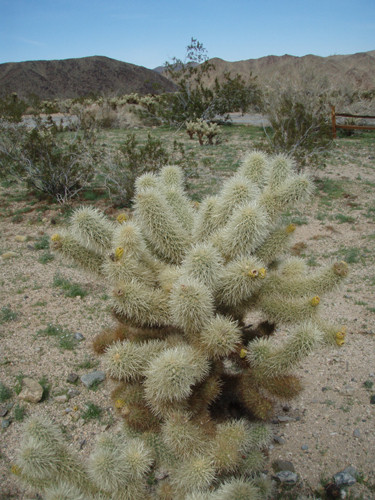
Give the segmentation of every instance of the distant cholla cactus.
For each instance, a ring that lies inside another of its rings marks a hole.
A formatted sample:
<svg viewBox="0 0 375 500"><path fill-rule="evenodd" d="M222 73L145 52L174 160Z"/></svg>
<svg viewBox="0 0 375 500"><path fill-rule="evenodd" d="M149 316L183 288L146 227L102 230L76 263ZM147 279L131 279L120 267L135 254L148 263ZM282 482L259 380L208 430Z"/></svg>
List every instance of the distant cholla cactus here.
<svg viewBox="0 0 375 500"><path fill-rule="evenodd" d="M105 355L103 361L109 376L118 383L112 393L113 405L124 420L124 436L101 437L87 467L87 474L78 466L72 473L74 460L64 448L58 435L47 426L39 432L30 424L17 466L18 474L36 486L47 488L49 498L65 497L71 489L78 498L135 499L139 498L228 500L266 498L269 493L267 482L257 476L264 463L262 449L271 441L268 426L253 420L266 420L271 416L276 400L290 400L301 391L301 382L291 371L313 350L324 344L340 346L344 343L345 329L321 318L319 314L323 295L338 285L348 273L347 263L338 262L311 273L302 259L287 254L295 227L283 221L282 213L309 198L313 185L305 175L297 175L290 160L282 155L271 157L256 151L247 154L236 174L225 182L218 195L206 198L198 207L190 202L183 190L183 174L177 166L166 166L157 174L145 174L137 180L134 213L130 219L120 216L112 222L96 209L83 207L74 213L68 229L52 237L53 247L64 256L108 283L111 291L113 313L119 325L100 334L93 340L96 351ZM146 481L152 466L167 471L166 478L147 488Z"/></svg>
<svg viewBox="0 0 375 500"><path fill-rule="evenodd" d="M220 132L219 126L213 123L209 123L201 119L197 119L199 120L191 121L186 123L186 132L192 140L195 134L196 134L198 138L200 145L204 144L206 139L208 144L212 145L214 138L218 136Z"/></svg>

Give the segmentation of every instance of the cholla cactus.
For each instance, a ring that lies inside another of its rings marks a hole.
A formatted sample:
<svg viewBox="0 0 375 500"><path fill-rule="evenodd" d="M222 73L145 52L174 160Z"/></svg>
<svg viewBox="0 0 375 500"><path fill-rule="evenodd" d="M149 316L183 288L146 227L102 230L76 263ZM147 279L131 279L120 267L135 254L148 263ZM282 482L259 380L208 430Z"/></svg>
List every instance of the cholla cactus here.
<svg viewBox="0 0 375 500"><path fill-rule="evenodd" d="M174 166L165 167L158 175L146 174L138 179L133 216L129 219L120 215L114 223L93 208L80 208L73 216L68 230L52 237L55 250L106 282L111 290L113 313L119 325L98 335L93 343L98 353L104 353L104 364L109 375L117 384L112 393L113 405L123 418L126 436L122 440L103 437L90 460L87 477L63 474L72 467L60 465L54 448L62 448L59 438L40 439L53 459L40 462L24 448L19 465L22 474L49 488L78 488L83 497L138 498L145 495L145 478L152 466L168 470L168 477L150 492L151 498L198 499L266 498L268 488L256 476L264 462L261 451L271 439L267 426L254 420L268 420L277 399L289 400L301 391L301 383L292 370L314 349L324 344L343 345L345 328L325 321L318 315L323 296L339 284L349 271L345 262L338 262L310 274L302 258L285 256L295 227L284 223L282 212L308 199L312 192L311 181L304 175L297 175L290 160L282 155L271 157L256 151L247 154L234 177L226 181L218 195L207 198L198 208L189 202L184 192L181 169ZM52 469L56 470L57 485L52 484ZM36 472L28 468L34 459Z"/></svg>
<svg viewBox="0 0 375 500"><path fill-rule="evenodd" d="M205 143L205 139L207 139L207 143L211 145L213 144L213 139L219 135L220 130L218 125L213 123L209 123L201 119L195 121L191 121L186 123L186 129L187 133L192 140L195 134L196 134L198 138L200 145L202 145Z"/></svg>

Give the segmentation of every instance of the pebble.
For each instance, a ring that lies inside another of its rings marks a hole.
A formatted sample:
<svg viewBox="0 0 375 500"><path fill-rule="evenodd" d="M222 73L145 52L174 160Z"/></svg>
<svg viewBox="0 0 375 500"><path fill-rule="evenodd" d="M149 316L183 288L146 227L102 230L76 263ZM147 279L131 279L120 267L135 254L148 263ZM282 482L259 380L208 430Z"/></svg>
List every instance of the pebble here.
<svg viewBox="0 0 375 500"><path fill-rule="evenodd" d="M297 474L295 472L287 471L280 471L274 476L277 481L284 484L294 484L297 482L298 478Z"/></svg>
<svg viewBox="0 0 375 500"><path fill-rule="evenodd" d="M82 376L81 375L81 380L84 385L88 388L92 387L92 386L105 380L105 372L101 371L94 371L89 373Z"/></svg>
<svg viewBox="0 0 375 500"><path fill-rule="evenodd" d="M294 472L295 472L295 469L293 463L289 461L280 459L276 460L272 462L272 467L275 472L287 471Z"/></svg>
<svg viewBox="0 0 375 500"><path fill-rule="evenodd" d="M308 445L304 444L301 446L301 448L303 451L307 451L308 449Z"/></svg>
<svg viewBox="0 0 375 500"><path fill-rule="evenodd" d="M22 382L22 389L18 396L18 398L28 402L34 403L38 403L42 399L43 395L43 387L36 381L30 378L25 377Z"/></svg>
<svg viewBox="0 0 375 500"><path fill-rule="evenodd" d="M80 395L80 391L76 389L71 388L71 389L68 390L67 394L70 399L75 397L79 395Z"/></svg>
<svg viewBox="0 0 375 500"><path fill-rule="evenodd" d="M74 338L78 341L82 341L86 338L79 332L77 332L74 334Z"/></svg>
<svg viewBox="0 0 375 500"><path fill-rule="evenodd" d="M3 405L4 406L0 406L0 417L5 417L8 412L9 411L7 406Z"/></svg>
<svg viewBox="0 0 375 500"><path fill-rule="evenodd" d="M334 483L338 486L350 486L356 483L356 478L354 477L358 474L357 473L356 469L353 467L347 467L347 468L340 472L339 472L333 476Z"/></svg>
<svg viewBox="0 0 375 500"><path fill-rule="evenodd" d="M75 373L70 373L67 377L66 381L69 383L73 384L74 383L78 380L78 375Z"/></svg>
<svg viewBox="0 0 375 500"><path fill-rule="evenodd" d="M56 402L63 403L67 402L69 398L67 398L69 397L65 394L57 396L54 399Z"/></svg>
<svg viewBox="0 0 375 500"><path fill-rule="evenodd" d="M6 252L1 255L1 258L4 260L12 258L17 256L17 253L16 252L8 251L10 252Z"/></svg>
<svg viewBox="0 0 375 500"><path fill-rule="evenodd" d="M285 442L285 438L284 440L281 436L275 435L273 437L274 442L278 444L284 444Z"/></svg>
<svg viewBox="0 0 375 500"><path fill-rule="evenodd" d="M353 433L353 436L357 438L360 438L360 429L356 428Z"/></svg>
<svg viewBox="0 0 375 500"><path fill-rule="evenodd" d="M1 423L1 427L2 429L6 429L10 426L11 422L11 420L9 419L3 419Z"/></svg>

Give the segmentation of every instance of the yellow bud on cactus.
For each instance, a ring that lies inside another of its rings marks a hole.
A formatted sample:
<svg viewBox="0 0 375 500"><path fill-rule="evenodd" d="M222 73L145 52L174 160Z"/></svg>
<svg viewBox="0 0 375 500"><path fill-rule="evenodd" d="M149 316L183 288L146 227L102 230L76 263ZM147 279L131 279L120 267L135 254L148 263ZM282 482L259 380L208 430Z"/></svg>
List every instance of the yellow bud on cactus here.
<svg viewBox="0 0 375 500"><path fill-rule="evenodd" d="M286 232L289 233L293 233L295 231L296 227L296 225L294 224L289 224L286 228Z"/></svg>
<svg viewBox="0 0 375 500"><path fill-rule="evenodd" d="M266 269L262 267L262 268L259 269L259 278L264 279L266 275Z"/></svg>
<svg viewBox="0 0 375 500"><path fill-rule="evenodd" d="M343 339L336 338L336 344L341 347L345 342L345 340Z"/></svg>
<svg viewBox="0 0 375 500"><path fill-rule="evenodd" d="M53 234L51 237L51 241L55 242L61 240L61 236L57 233Z"/></svg>
<svg viewBox="0 0 375 500"><path fill-rule="evenodd" d="M345 333L341 331L340 331L336 333L336 339L344 339L345 337Z"/></svg>
<svg viewBox="0 0 375 500"><path fill-rule="evenodd" d="M11 473L16 475L20 475L21 473L21 469L18 465L14 464L11 467Z"/></svg>
<svg viewBox="0 0 375 500"><path fill-rule="evenodd" d="M240 352L240 358L242 358L242 359L246 357L247 353L247 350L243 348L242 348Z"/></svg>
<svg viewBox="0 0 375 500"><path fill-rule="evenodd" d="M118 409L120 409L124 407L125 405L125 401L122 399L117 399L115 402L115 407Z"/></svg>
<svg viewBox="0 0 375 500"><path fill-rule="evenodd" d="M122 213L118 215L116 219L120 224L124 223L127 219L127 217L125 213Z"/></svg>
<svg viewBox="0 0 375 500"><path fill-rule="evenodd" d="M258 275L259 274L257 269L253 269L248 272L248 276L253 277L257 277Z"/></svg>
<svg viewBox="0 0 375 500"><path fill-rule="evenodd" d="M320 304L320 300L319 296L316 296L312 298L310 304L314 307L318 306L319 302Z"/></svg>
<svg viewBox="0 0 375 500"><path fill-rule="evenodd" d="M78 406L74 406L73 409L73 411L78 411L79 407Z"/></svg>
<svg viewBox="0 0 375 500"><path fill-rule="evenodd" d="M124 249L121 247L117 247L115 250L114 254L115 256L115 260L119 260L122 256L124 252Z"/></svg>

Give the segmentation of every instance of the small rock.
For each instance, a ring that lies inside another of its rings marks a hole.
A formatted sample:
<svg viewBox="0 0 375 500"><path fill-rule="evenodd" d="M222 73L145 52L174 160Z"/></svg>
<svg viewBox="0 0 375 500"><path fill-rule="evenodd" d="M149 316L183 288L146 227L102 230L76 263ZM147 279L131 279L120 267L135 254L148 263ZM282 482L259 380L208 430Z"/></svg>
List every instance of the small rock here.
<svg viewBox="0 0 375 500"><path fill-rule="evenodd" d="M69 397L65 394L57 396L54 399L55 401L59 403L63 403L67 402L69 398L67 398Z"/></svg>
<svg viewBox="0 0 375 500"><path fill-rule="evenodd" d="M83 439L80 443L79 445L80 449L81 450L82 450L86 443L86 439Z"/></svg>
<svg viewBox="0 0 375 500"><path fill-rule="evenodd" d="M74 333L74 338L78 341L82 341L86 338L79 332L75 332L77 333Z"/></svg>
<svg viewBox="0 0 375 500"><path fill-rule="evenodd" d="M0 407L0 417L3 417L7 415L5 414L7 414L9 410L7 406L3 405L1 406Z"/></svg>
<svg viewBox="0 0 375 500"><path fill-rule="evenodd" d="M307 451L308 449L308 445L304 444L301 446L301 448L303 451Z"/></svg>
<svg viewBox="0 0 375 500"><path fill-rule="evenodd" d="M15 241L20 242L25 242L27 240L27 236L21 235L16 235L15 237Z"/></svg>
<svg viewBox="0 0 375 500"><path fill-rule="evenodd" d="M22 380L22 389L18 396L22 400L33 403L37 403L42 400L43 394L43 387L39 383L34 380L27 377Z"/></svg>
<svg viewBox="0 0 375 500"><path fill-rule="evenodd" d="M11 422L11 420L9 419L3 419L1 423L1 427L2 429L6 429L10 426Z"/></svg>
<svg viewBox="0 0 375 500"><path fill-rule="evenodd" d="M274 435L273 439L275 443L280 444L284 444L285 442L285 438L284 440L281 436L275 435Z"/></svg>
<svg viewBox="0 0 375 500"><path fill-rule="evenodd" d="M30 244L29 244L25 247L30 250L35 250L35 249L34 245Z"/></svg>
<svg viewBox="0 0 375 500"><path fill-rule="evenodd" d="M64 409L64 412L67 414L71 413L73 410L69 407L68 407Z"/></svg>
<svg viewBox="0 0 375 500"><path fill-rule="evenodd" d="M357 438L360 438L361 432L360 434L360 429L356 428L353 433L353 436Z"/></svg>
<svg viewBox="0 0 375 500"><path fill-rule="evenodd" d="M1 258L4 260L12 258L17 256L17 253L16 252L8 251L10 252L6 252L1 255Z"/></svg>
<svg viewBox="0 0 375 500"><path fill-rule="evenodd" d="M280 415L276 417L277 422L282 423L291 422L295 422L296 420L295 418L287 416L281 415Z"/></svg>
<svg viewBox="0 0 375 500"><path fill-rule="evenodd" d="M345 470L338 473L333 476L333 479L336 485L340 487L343 486L350 486L356 483L356 479L350 473Z"/></svg>
<svg viewBox="0 0 375 500"><path fill-rule="evenodd" d="M80 395L80 391L76 389L69 389L67 393L67 394L70 399L75 397L79 395Z"/></svg>
<svg viewBox="0 0 375 500"><path fill-rule="evenodd" d="M287 471L280 471L274 476L277 481L284 484L294 484L297 482L298 478L297 474L295 472Z"/></svg>
<svg viewBox="0 0 375 500"><path fill-rule="evenodd" d="M73 384L74 383L78 380L78 375L75 373L70 373L67 377L66 381L69 383Z"/></svg>
<svg viewBox="0 0 375 500"><path fill-rule="evenodd" d="M81 376L81 380L84 385L88 388L92 387L92 386L105 380L105 373L102 371L94 371L92 372Z"/></svg>
<svg viewBox="0 0 375 500"><path fill-rule="evenodd" d="M280 459L278 459L272 462L272 469L276 472L286 471L295 472L295 470L294 466L292 462Z"/></svg>
<svg viewBox="0 0 375 500"><path fill-rule="evenodd" d="M370 400L370 404L375 404L375 394L371 396Z"/></svg>

